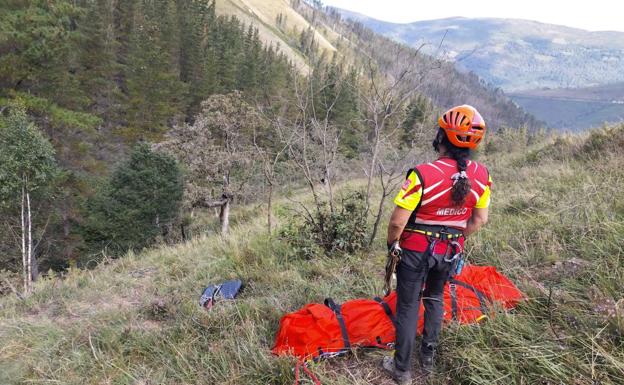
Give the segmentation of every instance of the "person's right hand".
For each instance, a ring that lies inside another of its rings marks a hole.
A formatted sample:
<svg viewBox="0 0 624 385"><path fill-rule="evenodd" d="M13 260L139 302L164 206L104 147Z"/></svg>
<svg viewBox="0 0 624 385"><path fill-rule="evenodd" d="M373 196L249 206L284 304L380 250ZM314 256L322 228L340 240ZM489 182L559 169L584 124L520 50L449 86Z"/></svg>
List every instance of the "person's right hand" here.
<svg viewBox="0 0 624 385"><path fill-rule="evenodd" d="M390 244L388 244L387 243L389 255L390 254L394 256L400 256L402 252L402 249L398 240L397 240Z"/></svg>

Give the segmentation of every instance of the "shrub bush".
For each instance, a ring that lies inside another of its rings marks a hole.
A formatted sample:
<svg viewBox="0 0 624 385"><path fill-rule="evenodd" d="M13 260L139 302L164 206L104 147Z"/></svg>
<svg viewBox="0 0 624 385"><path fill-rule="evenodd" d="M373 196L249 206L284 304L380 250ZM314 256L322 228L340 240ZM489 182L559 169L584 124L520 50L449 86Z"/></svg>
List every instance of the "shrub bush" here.
<svg viewBox="0 0 624 385"><path fill-rule="evenodd" d="M328 256L333 256L348 253L352 253L365 247L367 238L368 229L365 202L365 194L359 191L349 193L343 196L332 212L327 204L322 205L316 212L296 217L286 223L279 231L279 236L288 241L293 249L293 254L309 259L323 253Z"/></svg>

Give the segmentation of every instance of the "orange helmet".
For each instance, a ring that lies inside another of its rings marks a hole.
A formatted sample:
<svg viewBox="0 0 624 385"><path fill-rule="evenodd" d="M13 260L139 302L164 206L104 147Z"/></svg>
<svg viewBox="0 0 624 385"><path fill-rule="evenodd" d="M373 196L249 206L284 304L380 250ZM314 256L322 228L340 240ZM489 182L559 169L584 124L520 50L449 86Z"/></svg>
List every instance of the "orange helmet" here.
<svg viewBox="0 0 624 385"><path fill-rule="evenodd" d="M485 121L476 109L469 105L461 105L450 109L440 116L438 120L439 126L445 133L450 143L458 147L463 148L475 149L485 135L486 128Z"/></svg>

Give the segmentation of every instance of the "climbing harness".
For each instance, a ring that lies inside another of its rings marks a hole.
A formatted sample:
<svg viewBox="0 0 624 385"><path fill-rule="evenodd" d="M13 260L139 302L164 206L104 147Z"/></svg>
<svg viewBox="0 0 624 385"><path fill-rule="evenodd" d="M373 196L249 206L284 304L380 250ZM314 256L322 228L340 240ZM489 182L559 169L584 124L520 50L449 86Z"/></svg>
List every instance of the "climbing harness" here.
<svg viewBox="0 0 624 385"><path fill-rule="evenodd" d="M451 241L449 244L451 252L449 253L447 248L447 252L444 257L444 261L451 264L450 276L451 278L460 274L463 268L465 260L464 256L463 247L459 242L455 241Z"/></svg>

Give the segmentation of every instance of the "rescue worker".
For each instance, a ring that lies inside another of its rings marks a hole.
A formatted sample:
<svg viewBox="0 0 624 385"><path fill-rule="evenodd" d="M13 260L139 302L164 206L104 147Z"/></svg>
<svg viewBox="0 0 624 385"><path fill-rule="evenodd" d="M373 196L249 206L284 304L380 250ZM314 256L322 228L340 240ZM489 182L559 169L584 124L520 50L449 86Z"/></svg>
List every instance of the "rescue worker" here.
<svg viewBox="0 0 624 385"><path fill-rule="evenodd" d="M400 384L411 383L411 363L417 330L421 294L424 306L424 327L419 359L422 372L427 375L433 371L435 350L437 345L444 313L443 290L453 267L448 258L459 251L452 249L463 248L464 238L477 231L487 222L491 180L487 168L483 165L470 160L471 150L475 149L484 137L486 125L478 111L470 105L454 106L438 119L439 128L432 145L440 157L435 161L418 165L409 170L405 181L394 201L396 205L389 222L387 241L389 251L400 252L400 261L396 269L397 283L396 343L394 357L384 357L383 368Z"/></svg>

